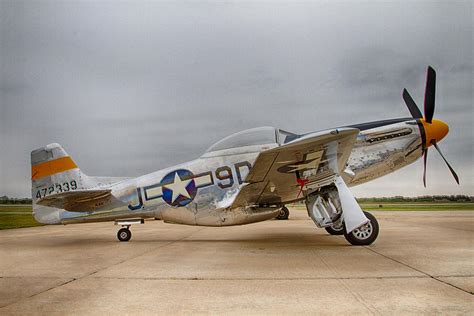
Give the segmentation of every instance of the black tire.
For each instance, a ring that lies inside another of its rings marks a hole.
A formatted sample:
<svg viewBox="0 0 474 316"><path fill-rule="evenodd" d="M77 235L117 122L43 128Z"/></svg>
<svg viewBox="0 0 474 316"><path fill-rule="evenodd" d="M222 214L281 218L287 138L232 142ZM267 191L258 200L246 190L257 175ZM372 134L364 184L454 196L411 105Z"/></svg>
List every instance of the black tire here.
<svg viewBox="0 0 474 316"><path fill-rule="evenodd" d="M274 217L278 220L287 220L289 217L289 211L285 206L283 207L282 207L278 215L278 216Z"/></svg>
<svg viewBox="0 0 474 316"><path fill-rule="evenodd" d="M131 238L131 231L127 228L122 228L118 231L117 236L118 240L122 242L125 242L130 240Z"/></svg>
<svg viewBox="0 0 474 316"><path fill-rule="evenodd" d="M343 235L345 230L343 223L338 226L340 227L334 226L325 227L325 230L331 235Z"/></svg>
<svg viewBox="0 0 474 316"><path fill-rule="evenodd" d="M364 225L364 227L360 229L356 229L350 233L346 233L344 228L344 235L347 241L353 245L369 245L373 243L377 238L379 231L379 227L378 222L374 216L367 212L363 212L370 221L368 224Z"/></svg>

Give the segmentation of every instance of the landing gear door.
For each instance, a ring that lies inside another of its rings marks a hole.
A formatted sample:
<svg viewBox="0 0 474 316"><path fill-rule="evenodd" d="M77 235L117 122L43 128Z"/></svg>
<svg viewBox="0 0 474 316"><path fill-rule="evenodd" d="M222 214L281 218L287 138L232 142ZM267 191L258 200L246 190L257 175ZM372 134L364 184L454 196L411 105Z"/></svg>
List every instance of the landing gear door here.
<svg viewBox="0 0 474 316"><path fill-rule="evenodd" d="M343 177L337 176L335 182L339 194L339 198L343 212L343 219L345 224L346 232L349 233L355 229L369 222L369 220L364 214L361 208L355 198L353 194L352 194L342 178Z"/></svg>

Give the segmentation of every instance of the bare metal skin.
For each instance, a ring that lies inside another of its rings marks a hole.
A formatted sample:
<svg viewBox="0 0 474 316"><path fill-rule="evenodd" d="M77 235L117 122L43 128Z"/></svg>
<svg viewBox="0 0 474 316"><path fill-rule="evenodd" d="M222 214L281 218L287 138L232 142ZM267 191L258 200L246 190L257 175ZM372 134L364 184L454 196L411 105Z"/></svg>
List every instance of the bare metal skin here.
<svg viewBox="0 0 474 316"><path fill-rule="evenodd" d="M230 136L213 145L200 157L191 161L135 178L126 179L88 176L82 172L59 144L51 144L33 151L31 155L32 165L32 182L33 212L36 221L47 224L63 224L106 221L114 221L128 229L130 225L146 218L160 218L171 223L204 226L224 226L248 224L275 218L288 203L302 201L306 203L309 215L318 227L338 229L348 235L353 234L357 240L347 239L354 244L368 244L375 240L378 230L376 220L362 211L348 187L364 183L393 172L414 162L426 153L429 146L437 144L448 132L446 123L428 118L420 118L408 96L403 95L414 118L396 119L362 124L299 135L271 127L263 127L243 131ZM123 238L130 237L125 230Z"/></svg>

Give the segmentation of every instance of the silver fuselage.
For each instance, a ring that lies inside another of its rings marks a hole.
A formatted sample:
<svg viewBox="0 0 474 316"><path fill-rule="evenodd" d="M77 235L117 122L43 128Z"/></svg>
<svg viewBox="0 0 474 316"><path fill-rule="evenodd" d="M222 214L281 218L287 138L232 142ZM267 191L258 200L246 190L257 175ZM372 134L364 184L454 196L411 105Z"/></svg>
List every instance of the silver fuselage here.
<svg viewBox="0 0 474 316"><path fill-rule="evenodd" d="M111 189L114 197L123 203L115 208L94 210L89 212L71 212L57 209L57 222L63 224L115 220L133 218L147 218L160 217L167 222L190 225L217 226L238 225L261 221L275 217L282 205L254 205L236 208L231 207L233 198L245 184L244 180L261 151L279 146L278 142L268 144L248 146L243 150L239 148L207 153L197 159L132 179L128 179L112 184L104 184L102 188ZM348 160L346 170L341 174L348 186L358 185L388 174L412 163L422 156L423 146L422 131L415 120L407 120L376 127L362 127ZM184 179L193 179L193 186L190 191L192 196L181 202L164 187L171 174L175 174L178 170ZM305 199L305 194L281 202L288 203ZM43 208L37 208L35 218L41 222Z"/></svg>

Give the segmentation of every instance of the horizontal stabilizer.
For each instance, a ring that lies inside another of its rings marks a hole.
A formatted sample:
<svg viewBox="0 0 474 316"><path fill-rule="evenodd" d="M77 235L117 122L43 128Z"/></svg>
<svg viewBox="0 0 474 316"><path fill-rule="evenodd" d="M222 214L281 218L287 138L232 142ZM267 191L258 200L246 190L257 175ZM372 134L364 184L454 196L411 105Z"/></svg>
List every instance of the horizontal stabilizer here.
<svg viewBox="0 0 474 316"><path fill-rule="evenodd" d="M36 202L36 203L40 205L62 209L75 212L83 212L97 210L105 206L109 208L115 205L119 206L125 204L112 196L111 190L104 189L102 190L83 190L64 192L44 197Z"/></svg>

